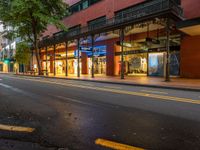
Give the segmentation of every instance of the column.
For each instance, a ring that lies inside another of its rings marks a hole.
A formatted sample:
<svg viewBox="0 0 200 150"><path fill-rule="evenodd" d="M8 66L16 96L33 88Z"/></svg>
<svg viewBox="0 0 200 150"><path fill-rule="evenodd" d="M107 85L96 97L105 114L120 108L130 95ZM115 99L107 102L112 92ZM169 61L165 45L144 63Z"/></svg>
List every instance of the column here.
<svg viewBox="0 0 200 150"><path fill-rule="evenodd" d="M48 76L48 65L47 67L48 61L48 47L46 45L46 76Z"/></svg>
<svg viewBox="0 0 200 150"><path fill-rule="evenodd" d="M34 69L34 63L33 65L34 61L33 63L34 59L34 49L32 49L32 57L31 64L32 62L31 67L31 71L35 70Z"/></svg>
<svg viewBox="0 0 200 150"><path fill-rule="evenodd" d="M168 82L170 81L170 25L169 18L167 18L166 27L166 52L167 50L166 58L166 70L165 81Z"/></svg>
<svg viewBox="0 0 200 150"><path fill-rule="evenodd" d="M77 77L80 77L80 39L77 39L77 47L78 51L77 58L78 56L78 61L77 64L78 62L77 67Z"/></svg>
<svg viewBox="0 0 200 150"><path fill-rule="evenodd" d="M65 76L68 76L68 41L66 41L65 44L65 49L66 55L66 59L65 62L66 60L66 65Z"/></svg>
<svg viewBox="0 0 200 150"><path fill-rule="evenodd" d="M91 77L94 78L94 35L91 36L92 40L91 38L91 43L92 57L92 64L91 73Z"/></svg>
<svg viewBox="0 0 200 150"><path fill-rule="evenodd" d="M121 52L121 79L124 79L124 45L123 47L124 43L124 31L123 27L120 31L120 38Z"/></svg>
<svg viewBox="0 0 200 150"><path fill-rule="evenodd" d="M55 63L56 59L56 45L52 46L54 47L54 76L56 76L56 61Z"/></svg>

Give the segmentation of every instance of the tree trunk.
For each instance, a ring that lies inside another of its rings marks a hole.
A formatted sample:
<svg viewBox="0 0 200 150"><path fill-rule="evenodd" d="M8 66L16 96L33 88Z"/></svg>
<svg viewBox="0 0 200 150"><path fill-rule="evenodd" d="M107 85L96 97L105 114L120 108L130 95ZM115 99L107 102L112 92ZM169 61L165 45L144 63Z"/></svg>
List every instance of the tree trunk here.
<svg viewBox="0 0 200 150"><path fill-rule="evenodd" d="M26 71L26 66L27 65L23 64L23 72L25 75Z"/></svg>
<svg viewBox="0 0 200 150"><path fill-rule="evenodd" d="M38 73L39 75L43 75L42 70L40 56L39 51L38 42L37 35L33 36L35 37L34 40L34 44L36 55L37 64L38 68Z"/></svg>

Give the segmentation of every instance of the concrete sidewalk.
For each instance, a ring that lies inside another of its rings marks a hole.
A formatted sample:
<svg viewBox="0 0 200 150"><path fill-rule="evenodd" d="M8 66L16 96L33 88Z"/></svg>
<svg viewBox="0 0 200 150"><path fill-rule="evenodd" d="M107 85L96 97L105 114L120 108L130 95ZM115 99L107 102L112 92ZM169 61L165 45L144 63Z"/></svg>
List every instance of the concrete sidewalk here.
<svg viewBox="0 0 200 150"><path fill-rule="evenodd" d="M125 79L121 80L120 77L115 77L101 76L97 76L94 78L89 77L91 76L87 76L83 75L79 78L75 76L67 76L69 77L61 76L39 76L41 77L48 78L73 80L77 80L95 82L105 83L116 84L128 85L137 86L141 86L150 87L161 88L174 89L185 90L196 91L200 92L200 79L188 79L184 78L172 77L170 82L166 82L165 83L164 78L156 77L146 77L148 76L140 77L125 77ZM31 75L21 74L19 75L28 76L33 76Z"/></svg>

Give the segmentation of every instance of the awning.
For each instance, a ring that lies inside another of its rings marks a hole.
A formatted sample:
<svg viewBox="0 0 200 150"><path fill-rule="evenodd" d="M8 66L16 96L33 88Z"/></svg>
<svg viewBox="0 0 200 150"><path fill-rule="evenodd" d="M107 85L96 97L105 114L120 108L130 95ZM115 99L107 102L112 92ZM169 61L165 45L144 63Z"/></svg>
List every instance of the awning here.
<svg viewBox="0 0 200 150"><path fill-rule="evenodd" d="M192 19L183 21L177 23L177 28L181 31L189 35L194 36L200 35L200 18L194 18L196 19Z"/></svg>

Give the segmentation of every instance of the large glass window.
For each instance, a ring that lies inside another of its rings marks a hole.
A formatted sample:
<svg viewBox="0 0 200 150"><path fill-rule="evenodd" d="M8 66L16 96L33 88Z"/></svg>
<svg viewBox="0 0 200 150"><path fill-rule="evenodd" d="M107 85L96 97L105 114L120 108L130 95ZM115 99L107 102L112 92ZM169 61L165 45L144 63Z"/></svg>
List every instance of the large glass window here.
<svg viewBox="0 0 200 150"><path fill-rule="evenodd" d="M83 2L82 5L82 9L85 9L89 7L89 3L88 0L87 0Z"/></svg>
<svg viewBox="0 0 200 150"><path fill-rule="evenodd" d="M149 76L164 76L164 53L150 53L149 56Z"/></svg>
<svg viewBox="0 0 200 150"><path fill-rule="evenodd" d="M97 28L101 27L106 24L106 16L101 17L94 20L88 22L89 30L97 29Z"/></svg>
<svg viewBox="0 0 200 150"><path fill-rule="evenodd" d="M176 76L180 75L180 52L178 51L174 51L176 52L171 52L170 57L170 75Z"/></svg>
<svg viewBox="0 0 200 150"><path fill-rule="evenodd" d="M72 36L75 35L79 34L81 30L81 26L79 25L69 28L68 33L69 34Z"/></svg>
<svg viewBox="0 0 200 150"><path fill-rule="evenodd" d="M71 13L72 13L72 14L81 10L81 5L79 4L75 4L77 5L74 5L69 8Z"/></svg>
<svg viewBox="0 0 200 150"><path fill-rule="evenodd" d="M125 58L125 73L129 75L140 75L145 74L146 76L147 72L147 53L140 53L142 54L138 54L126 55Z"/></svg>
<svg viewBox="0 0 200 150"><path fill-rule="evenodd" d="M98 2L99 1L101 0L84 0L82 1L81 1L73 5L69 8L69 12L72 14L80 11L87 8L92 5Z"/></svg>
<svg viewBox="0 0 200 150"><path fill-rule="evenodd" d="M94 4L99 1L101 0L88 0L90 1L90 5Z"/></svg>

